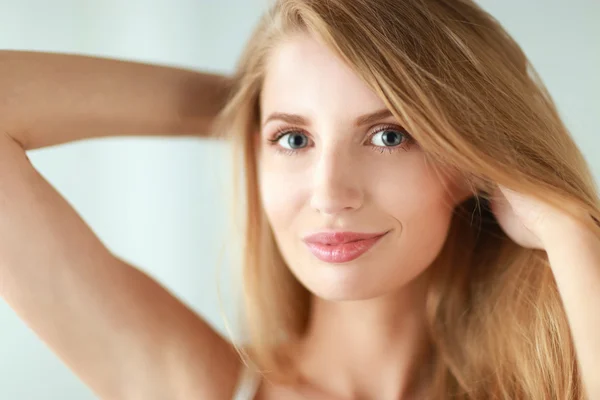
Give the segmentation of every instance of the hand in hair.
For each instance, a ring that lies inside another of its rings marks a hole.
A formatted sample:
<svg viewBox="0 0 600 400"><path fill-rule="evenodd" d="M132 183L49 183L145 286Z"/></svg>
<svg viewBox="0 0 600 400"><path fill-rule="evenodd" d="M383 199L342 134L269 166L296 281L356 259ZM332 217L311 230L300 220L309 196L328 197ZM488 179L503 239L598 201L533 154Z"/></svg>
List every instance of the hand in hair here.
<svg viewBox="0 0 600 400"><path fill-rule="evenodd" d="M598 310L600 306L600 233L597 225L590 223L588 228L586 223L587 215L582 215L576 211L567 213L559 210L542 201L516 192L501 186L495 190L491 205L493 212L506 234L517 243L525 247L544 250L547 254L549 264L556 282L557 288L564 306L576 351L580 371L587 398L600 399L600 382L597 378L600 367L600 314ZM589 222L599 222L594 218L589 218Z"/></svg>
<svg viewBox="0 0 600 400"><path fill-rule="evenodd" d="M545 250L547 234L557 231L568 225L576 225L579 221L569 214L555 208L539 199L528 196L500 185L496 187L492 198L491 207L498 222L508 237L521 246L528 248Z"/></svg>

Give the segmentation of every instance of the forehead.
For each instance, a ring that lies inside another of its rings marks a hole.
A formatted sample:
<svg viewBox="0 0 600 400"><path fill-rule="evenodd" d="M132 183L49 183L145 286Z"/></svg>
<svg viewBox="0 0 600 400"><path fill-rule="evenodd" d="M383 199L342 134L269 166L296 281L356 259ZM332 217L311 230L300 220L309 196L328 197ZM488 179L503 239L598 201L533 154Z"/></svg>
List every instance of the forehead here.
<svg viewBox="0 0 600 400"><path fill-rule="evenodd" d="M384 108L384 103L356 73L329 49L308 35L297 35L281 41L272 51L266 65L266 73L261 98L261 106L263 116L275 111L300 113L314 118L326 114L331 117L347 118Z"/></svg>

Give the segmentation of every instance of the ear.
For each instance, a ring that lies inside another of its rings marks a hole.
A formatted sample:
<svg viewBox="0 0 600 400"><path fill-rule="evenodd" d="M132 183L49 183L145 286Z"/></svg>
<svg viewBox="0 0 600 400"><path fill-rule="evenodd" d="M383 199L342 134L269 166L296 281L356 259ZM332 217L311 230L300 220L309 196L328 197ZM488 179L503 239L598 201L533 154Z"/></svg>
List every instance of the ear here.
<svg viewBox="0 0 600 400"><path fill-rule="evenodd" d="M454 182L452 188L453 201L455 205L459 205L468 199L478 195L477 185L473 182L473 178L464 173L457 172L455 177L453 181Z"/></svg>
<svg viewBox="0 0 600 400"><path fill-rule="evenodd" d="M468 199L473 197L476 195L473 190L471 186L464 183L459 183L454 190L454 204L457 205L462 203Z"/></svg>
<svg viewBox="0 0 600 400"><path fill-rule="evenodd" d="M471 182L472 190L474 191L475 195L484 198L490 198L494 194L497 189L497 184L496 184L487 178L480 176L470 175L469 179Z"/></svg>
<svg viewBox="0 0 600 400"><path fill-rule="evenodd" d="M467 173L459 173L458 177L455 181L454 194L454 200L457 205L471 198L478 198L485 201L489 200L494 192L497 185L486 178Z"/></svg>

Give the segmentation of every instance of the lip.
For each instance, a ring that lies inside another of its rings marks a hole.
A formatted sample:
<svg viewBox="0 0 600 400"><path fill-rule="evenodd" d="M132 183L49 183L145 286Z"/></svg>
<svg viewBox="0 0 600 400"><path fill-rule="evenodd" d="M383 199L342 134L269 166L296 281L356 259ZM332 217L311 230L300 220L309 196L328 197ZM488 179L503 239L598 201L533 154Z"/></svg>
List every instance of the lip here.
<svg viewBox="0 0 600 400"><path fill-rule="evenodd" d="M310 252L317 258L322 261L330 263L345 263L357 259L374 246L382 238L390 231L375 233L345 232L338 231L334 232L322 232L306 236L303 240Z"/></svg>

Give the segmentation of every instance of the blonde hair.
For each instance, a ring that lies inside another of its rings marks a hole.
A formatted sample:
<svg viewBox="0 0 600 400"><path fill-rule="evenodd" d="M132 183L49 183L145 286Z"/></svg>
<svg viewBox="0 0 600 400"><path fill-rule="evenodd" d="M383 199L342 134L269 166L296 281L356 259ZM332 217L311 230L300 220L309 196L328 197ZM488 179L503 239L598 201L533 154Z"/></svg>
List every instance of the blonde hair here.
<svg viewBox="0 0 600 400"><path fill-rule="evenodd" d="M274 47L286 36L309 33L337 54L376 92L431 159L462 172L472 185L475 196L457 207L446 244L430 269L433 276L426 303L434 356L430 398L483 399L582 399L584 395L568 323L545 252L519 247L504 234L486 204L495 182L543 200L575 216L574 210L584 210L593 217L583 222L599 235L600 203L591 173L561 119L552 100L520 47L495 19L470 0L278 0L262 18L238 65L232 96L219 121L219 130L232 135L244 163L246 210L244 242L244 280L250 345L246 354L262 371L271 371L268 379L283 380L293 375L293 367L281 349L304 334L310 312L309 292L292 276L280 255L259 199L254 137L259 129L260 106L259 99L267 60Z"/></svg>

